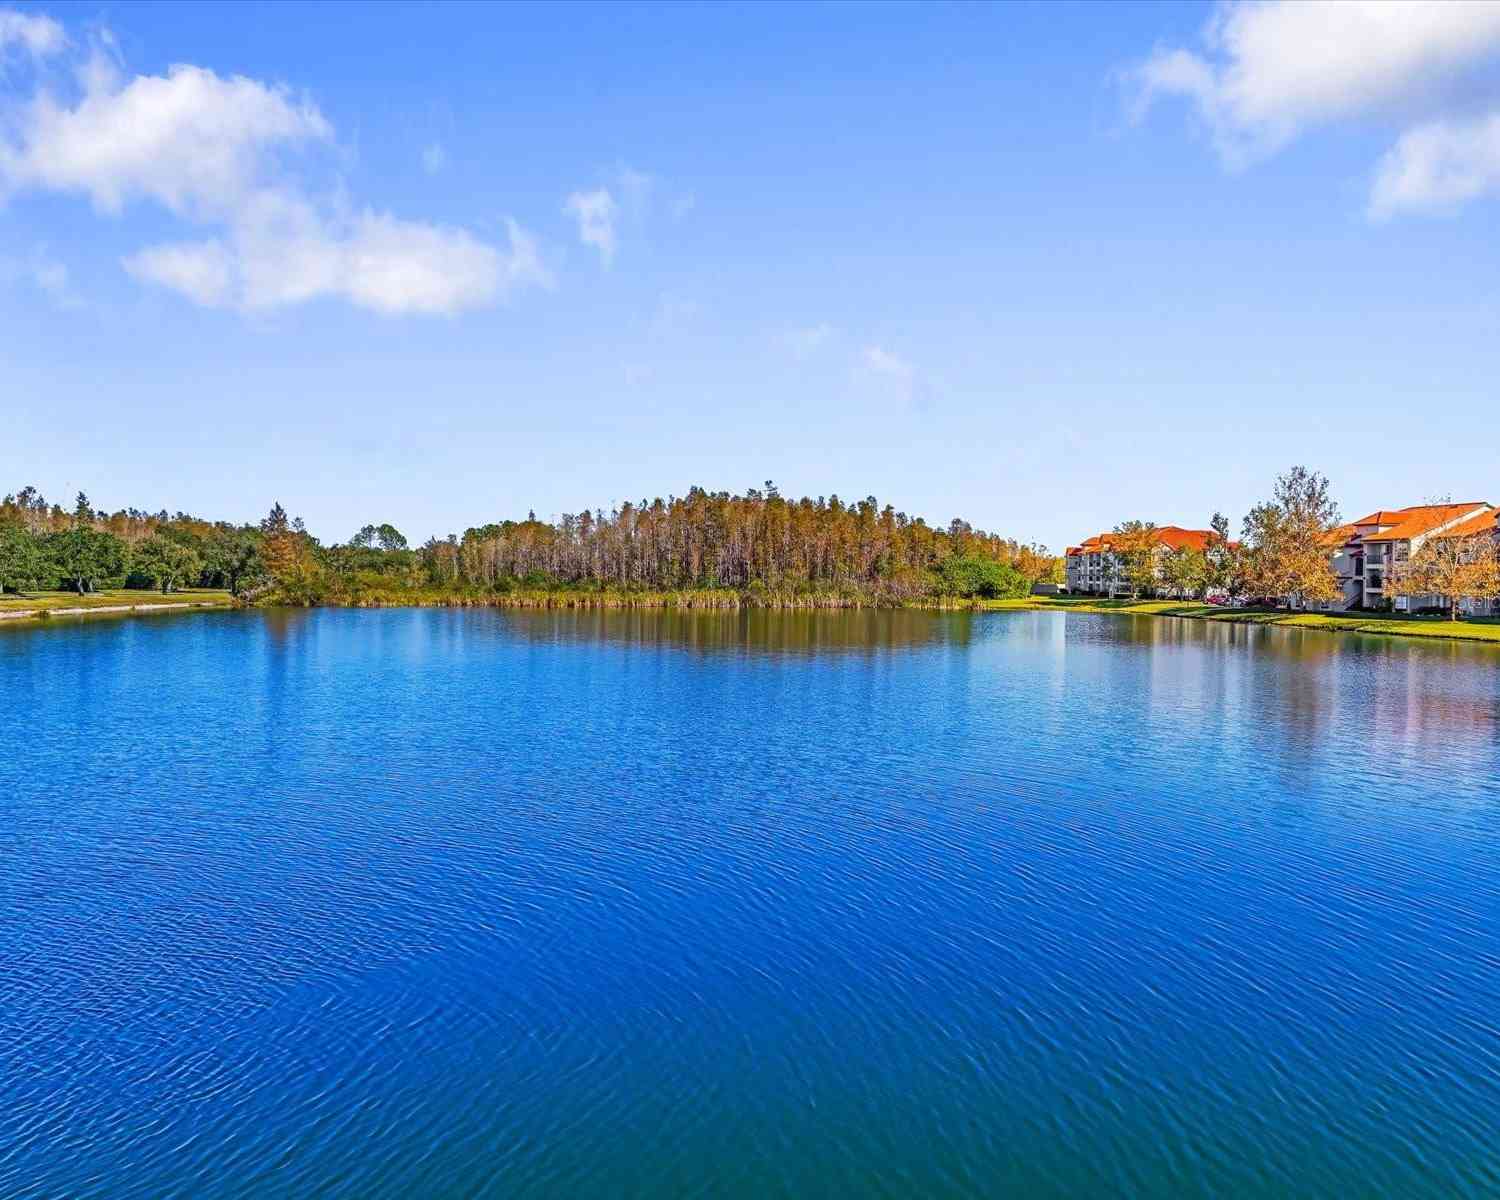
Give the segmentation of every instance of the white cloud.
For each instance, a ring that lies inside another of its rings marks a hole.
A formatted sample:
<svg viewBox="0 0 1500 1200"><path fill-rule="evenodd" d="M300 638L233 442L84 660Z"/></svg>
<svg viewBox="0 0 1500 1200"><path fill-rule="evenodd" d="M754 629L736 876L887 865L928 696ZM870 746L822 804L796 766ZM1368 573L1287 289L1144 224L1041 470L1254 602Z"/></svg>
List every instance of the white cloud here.
<svg viewBox="0 0 1500 1200"><path fill-rule="evenodd" d="M1162 96L1181 96L1191 103L1225 166L1242 168L1277 151L1309 128L1349 120L1376 120L1405 130L1377 168L1368 207L1371 218L1381 219L1400 212L1453 210L1465 201L1500 190L1500 106L1476 117L1465 88L1500 61L1500 0L1436 3L1419 0L1237 0L1222 7L1204 30L1202 51L1165 46L1131 71L1139 116Z"/></svg>
<svg viewBox="0 0 1500 1200"><path fill-rule="evenodd" d="M1434 95L1445 83L1500 51L1500 0L1470 0L1466 3L1431 3L1424 0L1243 0L1222 7L1204 31L1204 54L1178 48L1161 48L1133 73L1143 107L1161 95L1180 94L1193 101L1227 164L1238 166L1275 151L1309 126L1399 107Z"/></svg>
<svg viewBox="0 0 1500 1200"><path fill-rule="evenodd" d="M185 221L212 230L211 236L150 246L122 260L133 277L172 289L198 304L260 311L332 296L380 313L453 313L486 304L523 285L551 286L533 238L510 221L508 249L491 245L463 229L398 218L314 192L292 155L333 142L334 129L314 105L279 88L243 77L224 78L200 66L176 65L164 75L123 78L102 55L94 55L79 73L79 92L69 102L42 90L21 105L0 140L0 186L87 195L99 212L116 215L135 202L154 202Z"/></svg>
<svg viewBox="0 0 1500 1200"><path fill-rule="evenodd" d="M909 383L915 375L915 369L913 365L895 354L879 346L873 345L866 347L863 352L863 359L866 365L877 373L895 378Z"/></svg>
<svg viewBox="0 0 1500 1200"><path fill-rule="evenodd" d="M510 248L503 252L460 230L396 219L388 214L366 211L335 225L314 216L304 225L296 214L272 214L236 228L227 244L220 239L152 246L124 260L126 269L139 279L172 289L203 305L267 310L326 297L342 298L361 307L386 314L453 314L527 285L551 287L554 282L540 260L535 241L513 221L508 222Z"/></svg>
<svg viewBox="0 0 1500 1200"><path fill-rule="evenodd" d="M580 242L596 249L604 266L611 266L623 238L638 238L643 234L649 218L665 213L674 221L680 220L692 210L696 201L692 193L679 190L655 176L623 164L604 172L604 181L597 188L577 190L567 195L562 212L576 220Z"/></svg>
<svg viewBox="0 0 1500 1200"><path fill-rule="evenodd" d="M202 242L169 244L149 247L123 260L126 270L138 279L159 284L179 292L202 306L216 307L230 303L236 270L236 263L232 252L216 239Z"/></svg>
<svg viewBox="0 0 1500 1200"><path fill-rule="evenodd" d="M182 216L206 219L231 211L260 178L271 172L276 148L332 138L332 128L312 104L294 102L286 92L242 77L223 79L210 70L177 64L164 76L138 76L123 84L111 73L90 83L72 107L41 91L22 111L20 144L0 144L0 175L13 186L85 193L100 211L117 214L130 201L150 198Z"/></svg>
<svg viewBox="0 0 1500 1200"><path fill-rule="evenodd" d="M435 175L439 173L447 166L447 154L445 149L440 143L433 143L424 148L421 158L423 170L429 175Z"/></svg>
<svg viewBox="0 0 1500 1200"><path fill-rule="evenodd" d="M17 46L34 58L38 59L60 52L68 42L63 27L56 21L43 15L31 15L8 9L0 9L0 58L4 57L10 47Z"/></svg>
<svg viewBox="0 0 1500 1200"><path fill-rule="evenodd" d="M1405 132L1385 155L1378 167L1370 201L1370 215L1378 221L1403 212L1452 210L1470 200L1489 194L1500 194L1500 112L1477 120L1431 122Z"/></svg>
<svg viewBox="0 0 1500 1200"><path fill-rule="evenodd" d="M617 244L615 222L619 207L606 187L587 192L579 191L569 195L564 205L564 212L577 220L580 242L598 249L602 262L606 267L612 264Z"/></svg>

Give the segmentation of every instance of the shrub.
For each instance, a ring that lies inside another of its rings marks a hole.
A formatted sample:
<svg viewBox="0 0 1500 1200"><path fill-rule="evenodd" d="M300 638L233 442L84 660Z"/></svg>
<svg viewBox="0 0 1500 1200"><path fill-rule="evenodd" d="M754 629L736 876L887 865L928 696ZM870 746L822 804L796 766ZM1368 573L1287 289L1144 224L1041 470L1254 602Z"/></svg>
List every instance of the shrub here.
<svg viewBox="0 0 1500 1200"><path fill-rule="evenodd" d="M1028 595L1030 587L1028 580L1012 565L991 560L968 557L946 559L940 570L940 586L943 594L966 598L1019 598Z"/></svg>

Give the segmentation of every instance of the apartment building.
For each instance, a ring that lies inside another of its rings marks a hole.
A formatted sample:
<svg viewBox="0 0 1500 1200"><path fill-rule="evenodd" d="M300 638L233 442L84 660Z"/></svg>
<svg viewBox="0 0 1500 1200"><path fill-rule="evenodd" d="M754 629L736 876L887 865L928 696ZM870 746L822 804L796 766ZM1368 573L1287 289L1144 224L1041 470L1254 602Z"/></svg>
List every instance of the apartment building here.
<svg viewBox="0 0 1500 1200"><path fill-rule="evenodd" d="M1132 589L1126 575L1123 557L1115 553L1112 533L1100 533L1077 546L1069 547L1065 553L1065 576L1069 592L1115 597L1130 596ZM1175 550L1187 548L1205 551L1213 534L1211 530L1194 530L1170 525L1156 528L1154 532L1157 539L1156 554L1161 557Z"/></svg>
<svg viewBox="0 0 1500 1200"><path fill-rule="evenodd" d="M1338 601L1309 606L1322 611L1378 610L1388 606L1400 613L1444 605L1441 596L1395 596L1391 590L1392 577L1433 537L1463 537L1486 533L1500 539L1500 510L1485 500L1376 511L1330 531L1325 542L1342 593ZM1069 592L1114 597L1131 595L1123 558L1115 553L1111 533L1101 533L1065 550L1066 584ZM1156 530L1160 557L1178 548L1206 549L1213 532L1166 525ZM1499 597L1483 602L1463 601L1460 610L1469 615L1500 615Z"/></svg>
<svg viewBox="0 0 1500 1200"><path fill-rule="evenodd" d="M1495 531L1498 511L1486 500L1453 504L1421 505L1392 510L1379 510L1331 532L1328 539L1331 562L1343 594L1338 602L1316 606L1326 611L1384 608L1388 600L1397 612L1443 605L1439 596L1393 596L1390 587L1392 578L1428 540L1436 536L1455 537ZM1478 616L1494 611L1495 603L1465 604L1463 609Z"/></svg>

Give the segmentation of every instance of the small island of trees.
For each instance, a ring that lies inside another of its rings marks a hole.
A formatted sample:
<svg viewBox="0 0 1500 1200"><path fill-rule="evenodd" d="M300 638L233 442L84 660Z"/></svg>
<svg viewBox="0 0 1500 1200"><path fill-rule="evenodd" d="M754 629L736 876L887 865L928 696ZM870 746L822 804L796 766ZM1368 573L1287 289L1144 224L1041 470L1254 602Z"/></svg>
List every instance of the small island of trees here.
<svg viewBox="0 0 1500 1200"><path fill-rule="evenodd" d="M889 606L1025 596L1035 583L1061 580L1061 560L1040 547L976 529L960 518L936 528L872 497L846 504L836 496L789 500L770 483L738 494L691 488L686 495L571 513L549 523L535 516L489 523L414 547L391 523L367 524L344 543L325 546L277 502L260 522L241 524L136 509L102 512L80 493L70 509L49 502L31 486L0 499L0 590L13 593L55 588L85 594L105 588L223 588L243 603L372 605L413 603L620 604L672 603L694 606Z"/></svg>

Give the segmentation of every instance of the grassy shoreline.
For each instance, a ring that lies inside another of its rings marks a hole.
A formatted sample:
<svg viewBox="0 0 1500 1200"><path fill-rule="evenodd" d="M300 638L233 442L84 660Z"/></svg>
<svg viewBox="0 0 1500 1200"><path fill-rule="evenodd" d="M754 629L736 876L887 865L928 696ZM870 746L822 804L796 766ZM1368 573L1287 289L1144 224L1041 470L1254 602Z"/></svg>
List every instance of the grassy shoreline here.
<svg viewBox="0 0 1500 1200"><path fill-rule="evenodd" d="M1362 614L1326 614L1255 608L1229 608L1185 601L1138 601L1058 596L980 602L986 611L1026 611L1081 612L1174 618L1229 623L1319 630L1326 632L1500 643L1500 618L1478 618L1453 622L1444 618Z"/></svg>
<svg viewBox="0 0 1500 1200"><path fill-rule="evenodd" d="M156 612L232 608L235 603L227 591L212 589L186 589L166 594L141 590L108 589L83 595L70 592L45 591L19 595L0 595L0 622L48 620L53 618L113 614L134 614Z"/></svg>

